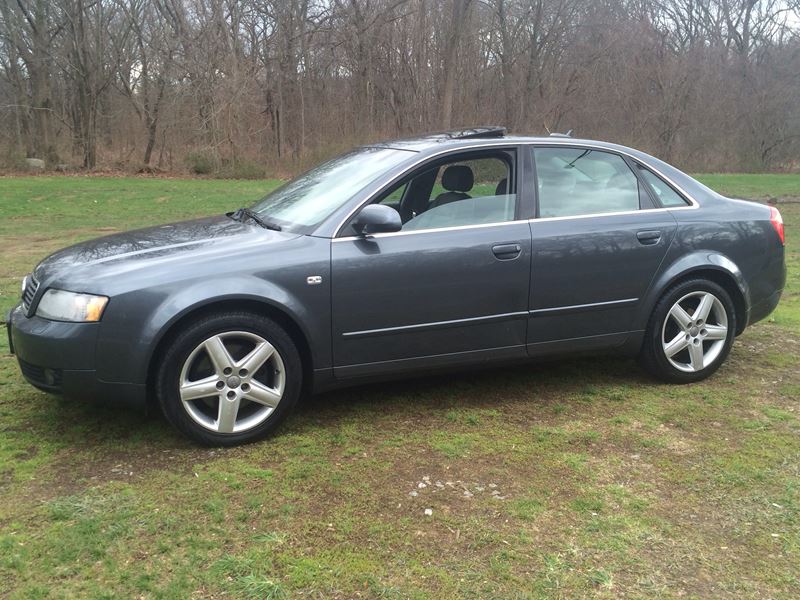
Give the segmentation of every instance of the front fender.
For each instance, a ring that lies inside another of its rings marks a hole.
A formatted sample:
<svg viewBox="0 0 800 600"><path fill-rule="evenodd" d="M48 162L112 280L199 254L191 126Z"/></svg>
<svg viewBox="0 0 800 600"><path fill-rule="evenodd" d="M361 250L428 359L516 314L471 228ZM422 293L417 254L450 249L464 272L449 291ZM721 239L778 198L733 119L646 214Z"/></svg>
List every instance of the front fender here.
<svg viewBox="0 0 800 600"><path fill-rule="evenodd" d="M192 312L218 303L232 301L254 301L278 310L294 321L308 340L313 340L312 352L321 350L323 354L311 355L315 366L329 363L330 357L324 355L325 348L331 348L319 337L329 333L329 327L324 324L329 317L330 299L327 283L294 291L279 278L267 280L251 274L228 274L176 286L164 286L115 298L104 316L98 343L98 377L105 381L131 381L135 383L146 383L149 364L159 343L174 324ZM305 298L298 297L298 291L307 294ZM141 298L143 293L150 298ZM290 282L297 278L289 277Z"/></svg>
<svg viewBox="0 0 800 600"><path fill-rule="evenodd" d="M744 303L745 315L750 314L751 298L749 287L739 267L728 257L718 252L706 250L700 250L680 257L659 273L648 291L637 319L641 329L645 329L655 305L667 289L677 281L698 272L705 271L716 271L732 280L741 294ZM739 326L745 327L746 322Z"/></svg>

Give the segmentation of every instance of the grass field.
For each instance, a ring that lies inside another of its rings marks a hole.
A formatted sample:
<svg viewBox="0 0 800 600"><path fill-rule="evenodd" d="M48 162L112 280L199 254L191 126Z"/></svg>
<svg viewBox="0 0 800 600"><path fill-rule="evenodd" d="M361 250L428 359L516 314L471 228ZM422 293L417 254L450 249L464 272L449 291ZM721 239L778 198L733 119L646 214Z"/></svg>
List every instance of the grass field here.
<svg viewBox="0 0 800 600"><path fill-rule="evenodd" d="M24 384L3 335L0 344L0 598L275 598L298 597L327 598L746 597L797 598L800 576L800 204L784 204L790 281L777 313L739 337L728 362L707 382L685 387L661 386L642 375L631 360L612 358L577 359L339 391L308 400L271 441L237 449L213 450L193 447L158 418L49 397ZM275 181L245 181L35 177L0 179L0 308L4 312L18 301L20 279L45 254L68 243L122 229L229 210L248 203L276 185ZM702 176L703 180L723 193L743 197L800 197L800 176Z"/></svg>

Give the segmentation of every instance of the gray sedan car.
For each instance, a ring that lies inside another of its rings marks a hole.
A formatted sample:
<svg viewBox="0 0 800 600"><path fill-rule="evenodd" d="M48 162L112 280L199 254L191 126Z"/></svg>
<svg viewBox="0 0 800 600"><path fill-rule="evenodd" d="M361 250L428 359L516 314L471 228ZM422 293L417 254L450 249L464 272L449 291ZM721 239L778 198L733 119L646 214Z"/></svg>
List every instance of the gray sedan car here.
<svg viewBox="0 0 800 600"><path fill-rule="evenodd" d="M8 315L9 336L25 378L39 389L74 396L160 408L171 423L199 443L234 445L263 437L289 413L302 394L380 378L402 377L442 369L588 351L637 356L644 369L665 381L688 384L710 376L726 358L737 334L775 309L785 283L783 224L776 208L722 197L670 165L636 150L607 143L562 137L511 137L499 128L482 128L368 145L327 162L281 187L252 206L228 214L103 237L61 250L42 261L24 281L21 303Z"/></svg>

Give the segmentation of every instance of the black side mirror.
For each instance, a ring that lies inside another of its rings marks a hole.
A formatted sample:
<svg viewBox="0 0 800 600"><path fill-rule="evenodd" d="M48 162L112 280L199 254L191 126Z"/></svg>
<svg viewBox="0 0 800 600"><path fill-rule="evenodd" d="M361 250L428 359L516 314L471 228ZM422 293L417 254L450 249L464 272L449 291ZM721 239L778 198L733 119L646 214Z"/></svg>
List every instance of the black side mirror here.
<svg viewBox="0 0 800 600"><path fill-rule="evenodd" d="M364 207L357 215L352 222L353 229L360 235L367 235L376 233L401 231L402 227L402 221L400 215L397 210L388 206L379 204L372 204Z"/></svg>

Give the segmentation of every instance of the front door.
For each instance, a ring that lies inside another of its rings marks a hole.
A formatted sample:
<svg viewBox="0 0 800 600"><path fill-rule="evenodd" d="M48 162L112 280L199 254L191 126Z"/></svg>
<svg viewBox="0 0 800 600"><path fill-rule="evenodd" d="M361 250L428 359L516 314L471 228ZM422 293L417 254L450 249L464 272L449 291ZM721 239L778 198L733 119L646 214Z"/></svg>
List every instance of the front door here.
<svg viewBox="0 0 800 600"><path fill-rule="evenodd" d="M530 229L526 219L517 219L515 151L492 151L491 155L475 153L420 168L376 201L397 207L404 221L403 231L362 238L351 234L332 241L332 298L334 373L338 377L350 377L525 355L525 345L531 253Z"/></svg>

